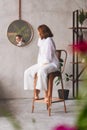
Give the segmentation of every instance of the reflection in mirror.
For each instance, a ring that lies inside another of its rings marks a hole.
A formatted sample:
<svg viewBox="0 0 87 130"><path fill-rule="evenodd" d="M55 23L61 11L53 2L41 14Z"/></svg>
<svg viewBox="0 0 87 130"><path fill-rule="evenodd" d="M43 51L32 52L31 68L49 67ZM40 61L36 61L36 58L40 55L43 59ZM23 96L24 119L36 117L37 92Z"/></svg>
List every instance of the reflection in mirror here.
<svg viewBox="0 0 87 130"><path fill-rule="evenodd" d="M31 25L25 21L23 20L15 20L17 21L13 21L9 26L7 31L7 35L10 42L19 47L24 46L30 43L33 37L33 30Z"/></svg>

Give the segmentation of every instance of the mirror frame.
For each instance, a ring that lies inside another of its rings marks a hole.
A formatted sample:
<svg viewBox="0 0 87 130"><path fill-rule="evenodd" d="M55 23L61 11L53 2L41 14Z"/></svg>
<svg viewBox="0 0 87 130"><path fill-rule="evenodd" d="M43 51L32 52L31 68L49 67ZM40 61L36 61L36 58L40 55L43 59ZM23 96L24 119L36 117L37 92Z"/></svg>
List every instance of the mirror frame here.
<svg viewBox="0 0 87 130"><path fill-rule="evenodd" d="M23 20L19 20L21 19L17 20L14 20L9 26L7 30L7 36L9 41L16 46L17 46L16 38L15 40L16 35L22 35L24 40L24 45L21 45L20 47L28 45L32 40L34 35L34 32L32 26L27 22ZM22 25L23 24L25 25Z"/></svg>

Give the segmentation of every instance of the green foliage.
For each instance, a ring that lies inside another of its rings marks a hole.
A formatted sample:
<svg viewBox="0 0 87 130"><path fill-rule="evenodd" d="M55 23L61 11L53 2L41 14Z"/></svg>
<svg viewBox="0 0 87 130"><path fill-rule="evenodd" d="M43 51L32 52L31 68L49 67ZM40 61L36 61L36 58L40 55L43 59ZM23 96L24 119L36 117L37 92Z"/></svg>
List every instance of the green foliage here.
<svg viewBox="0 0 87 130"><path fill-rule="evenodd" d="M85 105L81 111L78 117L77 122L78 123L76 123L79 129L80 130L87 130L87 104L85 104Z"/></svg>
<svg viewBox="0 0 87 130"><path fill-rule="evenodd" d="M60 58L59 61L60 70L61 70L61 66L62 67L64 62L62 58Z"/></svg>
<svg viewBox="0 0 87 130"><path fill-rule="evenodd" d="M71 74L69 74L65 73L65 80L67 81L71 80L71 79L73 75Z"/></svg>
<svg viewBox="0 0 87 130"><path fill-rule="evenodd" d="M60 77L57 77L56 81L55 82L57 86L60 82Z"/></svg>
<svg viewBox="0 0 87 130"><path fill-rule="evenodd" d="M65 75L64 80L68 82L68 81L72 80L72 76L74 75L66 73L65 73L64 77ZM57 86L60 82L60 77L57 77L56 81L55 82Z"/></svg>
<svg viewBox="0 0 87 130"><path fill-rule="evenodd" d="M32 122L35 123L36 123L36 122L35 118L32 118Z"/></svg>
<svg viewBox="0 0 87 130"><path fill-rule="evenodd" d="M87 12L84 12L83 8L80 12L79 17L78 15L78 20L80 23L82 25L84 21L87 17Z"/></svg>
<svg viewBox="0 0 87 130"><path fill-rule="evenodd" d="M64 77L65 81L67 81L71 80L71 79L73 75L71 74L65 73L65 79ZM62 67L64 62L62 58L59 59L60 66L60 70L61 70L61 66ZM55 80L56 85L60 84L60 77L57 77L56 82Z"/></svg>
<svg viewBox="0 0 87 130"><path fill-rule="evenodd" d="M80 130L87 130L87 70L84 72L83 79L85 79L84 82L83 82L81 87L82 87L81 91L79 91L79 96L81 107L83 109L81 109L79 114L77 118L77 122L76 123L79 129ZM87 57L85 57L86 59L85 60L87 65Z"/></svg>
<svg viewBox="0 0 87 130"><path fill-rule="evenodd" d="M5 109L0 109L0 113L5 117L8 119L8 120L12 125L14 129L15 130L22 130L22 129L19 122L14 118L16 117L12 117L14 116L10 113L12 112L10 112Z"/></svg>

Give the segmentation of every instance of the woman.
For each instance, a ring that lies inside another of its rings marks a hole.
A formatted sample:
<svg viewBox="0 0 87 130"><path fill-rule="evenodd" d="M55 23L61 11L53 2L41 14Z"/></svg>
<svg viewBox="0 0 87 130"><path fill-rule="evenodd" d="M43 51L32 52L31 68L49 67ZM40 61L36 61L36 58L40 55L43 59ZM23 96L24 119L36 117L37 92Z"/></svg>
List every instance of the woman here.
<svg viewBox="0 0 87 130"><path fill-rule="evenodd" d="M22 35L18 34L17 36L16 34L16 38L17 46L19 46L19 47L25 44L23 39Z"/></svg>
<svg viewBox="0 0 87 130"><path fill-rule="evenodd" d="M38 28L39 39L38 42L39 51L37 63L26 70L25 69L24 76L24 89L26 90L30 89L34 89L34 84L31 83L34 83L34 77L37 72L37 79L36 88L35 97L33 98L38 99L39 99L39 96L40 90L44 90L45 94L45 97L44 98L46 102L48 98L47 91L47 77L48 73L53 72L54 72L59 69L59 62L55 52L56 50L55 44L52 38L53 36L53 35L50 29L47 25L40 25Z"/></svg>

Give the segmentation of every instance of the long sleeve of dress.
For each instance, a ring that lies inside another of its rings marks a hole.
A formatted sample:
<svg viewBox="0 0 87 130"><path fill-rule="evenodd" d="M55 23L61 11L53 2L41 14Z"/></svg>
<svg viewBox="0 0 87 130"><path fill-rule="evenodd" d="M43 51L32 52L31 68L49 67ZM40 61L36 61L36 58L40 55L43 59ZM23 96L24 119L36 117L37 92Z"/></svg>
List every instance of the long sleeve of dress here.
<svg viewBox="0 0 87 130"><path fill-rule="evenodd" d="M56 48L55 50L54 45L52 39L51 40L50 38L46 40L45 49L44 48L45 52L44 50L44 56L45 62L49 63L53 62L53 58Z"/></svg>
<svg viewBox="0 0 87 130"><path fill-rule="evenodd" d="M40 38L38 42L39 50L38 59L38 63L41 64L53 63L57 65L58 64L58 60L55 52L56 50L55 44L52 38L48 37L50 38L44 39L41 40Z"/></svg>

